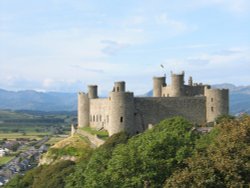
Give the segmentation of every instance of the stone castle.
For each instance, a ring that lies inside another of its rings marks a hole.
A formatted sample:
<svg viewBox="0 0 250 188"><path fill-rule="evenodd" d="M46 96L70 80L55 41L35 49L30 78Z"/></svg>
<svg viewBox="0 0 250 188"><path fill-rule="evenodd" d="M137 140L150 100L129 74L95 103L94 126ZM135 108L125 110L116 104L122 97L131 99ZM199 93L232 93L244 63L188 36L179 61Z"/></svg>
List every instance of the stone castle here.
<svg viewBox="0 0 250 188"><path fill-rule="evenodd" d="M124 81L114 83L113 89L109 94L109 98L98 98L98 90L96 85L88 85L88 93L79 92L78 97L78 128L89 126L98 130L107 130L110 136L121 131L125 131L131 134L135 134L143 131L158 123L165 118L176 116L181 116L196 124L203 124L213 122L218 116L228 114L229 110L229 91L226 89L213 89L208 85L193 83L192 77L189 78L187 86L184 83L184 71L180 74L174 74L171 72L171 85L166 85L166 77L153 77L153 97L135 97L133 93L126 91Z"/></svg>

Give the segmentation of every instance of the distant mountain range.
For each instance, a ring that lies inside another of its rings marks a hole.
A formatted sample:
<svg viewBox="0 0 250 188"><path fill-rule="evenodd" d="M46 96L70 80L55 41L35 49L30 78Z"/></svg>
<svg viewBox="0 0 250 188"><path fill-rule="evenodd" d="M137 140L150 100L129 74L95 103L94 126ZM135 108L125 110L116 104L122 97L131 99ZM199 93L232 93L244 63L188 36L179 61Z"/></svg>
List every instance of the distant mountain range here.
<svg viewBox="0 0 250 188"><path fill-rule="evenodd" d="M31 90L19 91L16 92L12 91L8 91L1 89L0 90L0 109L22 110L46 111L76 111L77 107L77 97L76 93L71 93L51 92L39 92Z"/></svg>
<svg viewBox="0 0 250 188"><path fill-rule="evenodd" d="M49 92L39 92L31 90L19 91L16 92L12 91L7 91L0 88L0 109L21 110L47 111L77 111L77 94L75 93ZM230 110L231 114L235 114L243 112L250 113L250 86L236 86L232 84L219 84L211 86L214 88L226 88L230 90ZM143 96L152 96L152 90L147 93Z"/></svg>

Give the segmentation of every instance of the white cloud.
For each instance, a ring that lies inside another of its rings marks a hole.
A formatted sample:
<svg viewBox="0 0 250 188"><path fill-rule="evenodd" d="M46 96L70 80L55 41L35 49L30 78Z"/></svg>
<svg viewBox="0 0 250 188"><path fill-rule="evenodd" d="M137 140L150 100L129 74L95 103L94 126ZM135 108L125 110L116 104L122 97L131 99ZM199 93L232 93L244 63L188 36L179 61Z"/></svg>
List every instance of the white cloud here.
<svg viewBox="0 0 250 188"><path fill-rule="evenodd" d="M123 49L128 47L129 45L130 44L122 43L110 40L104 40L100 42L105 45L103 49L102 48L102 52L106 53L104 54L113 55L117 53L117 52Z"/></svg>
<svg viewBox="0 0 250 188"><path fill-rule="evenodd" d="M247 13L250 9L250 1L248 0L194 0L190 2L189 1L189 5L197 8L209 6L214 6L221 9L227 10L236 15L243 14Z"/></svg>
<svg viewBox="0 0 250 188"><path fill-rule="evenodd" d="M55 83L53 79L48 78L42 81L44 82L42 84L44 88L49 88Z"/></svg>
<svg viewBox="0 0 250 188"><path fill-rule="evenodd" d="M167 13L162 13L157 15L153 18L155 19L156 27L159 27L159 30L165 30L170 36L174 36L187 33L187 32L191 32L197 30L197 26L190 25L182 21L181 21L174 19L167 15Z"/></svg>
<svg viewBox="0 0 250 188"><path fill-rule="evenodd" d="M230 82L236 84L240 81L245 80L246 76L250 79L249 75L250 67L250 50L245 48L230 48L225 50L221 50L220 52L212 53L206 53L198 54L195 56L191 56L186 58L172 59L166 59L163 63L167 70L172 70L175 72L179 72L185 69L188 73L196 76L197 80L200 80L210 84L226 82Z"/></svg>
<svg viewBox="0 0 250 188"><path fill-rule="evenodd" d="M187 29L186 23L185 25L183 22L182 22L172 19L169 18L166 13L163 13L161 14L157 16L156 16L155 20L156 18L156 23L162 25L160 24L166 25L178 31L183 31Z"/></svg>
<svg viewBox="0 0 250 188"><path fill-rule="evenodd" d="M140 15L136 15L131 17L130 17L127 19L125 19L123 24L126 26L136 26L144 24L147 20L145 16Z"/></svg>

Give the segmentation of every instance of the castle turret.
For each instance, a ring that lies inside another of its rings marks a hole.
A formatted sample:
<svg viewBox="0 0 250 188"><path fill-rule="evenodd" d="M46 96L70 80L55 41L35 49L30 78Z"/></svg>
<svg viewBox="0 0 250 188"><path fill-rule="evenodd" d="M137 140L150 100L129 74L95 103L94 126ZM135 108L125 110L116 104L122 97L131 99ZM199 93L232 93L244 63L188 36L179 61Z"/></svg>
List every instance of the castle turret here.
<svg viewBox="0 0 250 188"><path fill-rule="evenodd" d="M98 92L97 85L89 85L88 88L88 95L89 99L93 99L98 98Z"/></svg>
<svg viewBox="0 0 250 188"><path fill-rule="evenodd" d="M154 77L153 80L153 97L161 97L162 95L162 86L163 88L166 84L166 78L165 76L163 77Z"/></svg>
<svg viewBox="0 0 250 188"><path fill-rule="evenodd" d="M89 116L90 108L89 99L88 95L82 92L79 92L78 95L78 127L84 127L89 126Z"/></svg>
<svg viewBox="0 0 250 188"><path fill-rule="evenodd" d="M207 122L213 122L218 116L223 115L227 115L229 112L229 90L227 89L210 89L207 87L205 87L205 93L204 93L206 97L206 114Z"/></svg>
<svg viewBox="0 0 250 188"><path fill-rule="evenodd" d="M193 86L193 80L191 76L190 76L188 81L188 85L191 86Z"/></svg>
<svg viewBox="0 0 250 188"><path fill-rule="evenodd" d="M171 87L171 96L173 97L177 97L184 96L184 72L180 73L182 74L175 74L171 73L171 82L172 80Z"/></svg>
<svg viewBox="0 0 250 188"><path fill-rule="evenodd" d="M114 85L114 91L117 92L125 92L125 82L123 81L119 81L121 82L115 82Z"/></svg>
<svg viewBox="0 0 250 188"><path fill-rule="evenodd" d="M115 90L112 92L110 92L110 120L109 129L108 131L110 136L116 133L122 132L124 131L133 134L135 130L134 129L134 97L133 93L127 92L125 92L125 82L116 82L115 85ZM118 87L119 89L116 88Z"/></svg>

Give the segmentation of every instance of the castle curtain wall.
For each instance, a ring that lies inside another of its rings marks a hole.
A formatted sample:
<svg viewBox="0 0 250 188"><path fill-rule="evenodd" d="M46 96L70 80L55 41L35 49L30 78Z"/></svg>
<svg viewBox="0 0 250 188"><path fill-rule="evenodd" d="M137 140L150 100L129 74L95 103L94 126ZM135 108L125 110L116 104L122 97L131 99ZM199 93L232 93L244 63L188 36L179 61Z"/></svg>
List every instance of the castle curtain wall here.
<svg viewBox="0 0 250 188"><path fill-rule="evenodd" d="M152 98L135 98L135 111L136 117L135 119L137 124L143 124L135 127L142 127L147 130L149 124L154 124L158 123L162 120L170 117L177 116L182 116L190 121L194 123L202 124L206 122L206 98L203 96L199 97L174 97Z"/></svg>

